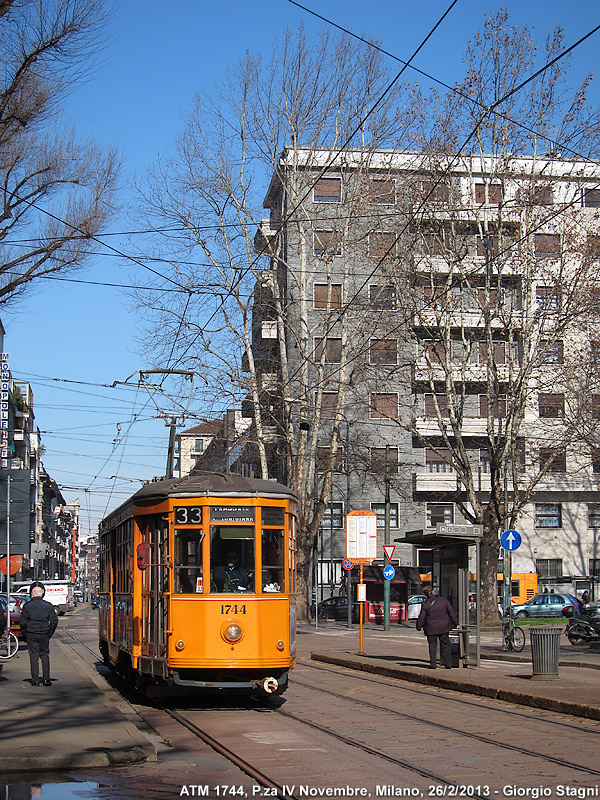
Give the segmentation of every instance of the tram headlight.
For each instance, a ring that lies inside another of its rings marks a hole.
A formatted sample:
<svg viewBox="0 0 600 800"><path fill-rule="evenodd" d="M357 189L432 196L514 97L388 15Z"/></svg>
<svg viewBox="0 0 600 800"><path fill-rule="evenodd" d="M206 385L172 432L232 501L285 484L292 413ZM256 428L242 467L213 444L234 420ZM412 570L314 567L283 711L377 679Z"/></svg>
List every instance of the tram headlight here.
<svg viewBox="0 0 600 800"><path fill-rule="evenodd" d="M178 640L176 643L175 647L177 651L181 651L184 649L185 645L184 641L182 640Z"/></svg>
<svg viewBox="0 0 600 800"><path fill-rule="evenodd" d="M279 651L283 651L284 649L284 643L282 640L278 640L277 643L277 648Z"/></svg>
<svg viewBox="0 0 600 800"><path fill-rule="evenodd" d="M224 636L226 640L232 643L238 642L242 637L243 633L241 627L235 623L231 623L224 629Z"/></svg>

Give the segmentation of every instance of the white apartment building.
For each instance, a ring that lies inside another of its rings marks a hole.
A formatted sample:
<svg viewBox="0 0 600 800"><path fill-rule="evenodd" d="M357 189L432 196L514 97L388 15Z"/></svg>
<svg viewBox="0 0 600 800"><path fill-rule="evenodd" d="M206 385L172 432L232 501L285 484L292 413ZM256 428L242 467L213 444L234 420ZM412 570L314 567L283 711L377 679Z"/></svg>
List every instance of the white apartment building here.
<svg viewBox="0 0 600 800"><path fill-rule="evenodd" d="M318 432L319 447L327 454L334 416L339 424L339 451L318 556L321 563L338 561L344 553L344 515L349 509L374 509L382 531L386 491L390 498L392 539L401 539L407 530L431 529L438 523L475 522L476 512L488 507L522 534L523 544L513 556L513 572L537 572L541 585L582 590L591 575L600 578L600 381L600 307L600 163L555 158L439 157L429 154L355 151L338 153L297 148L284 151L264 202L271 214L257 232L257 247L270 255L271 267L255 306L255 346L265 366L265 403L277 412L276 396L298 398L295 415ZM263 288L277 279L285 323L285 371L272 375L279 352L271 303ZM418 556L408 544L399 546L400 563L416 565ZM277 462L275 477L286 480L285 469ZM511 519L508 513L516 504L518 513Z"/></svg>

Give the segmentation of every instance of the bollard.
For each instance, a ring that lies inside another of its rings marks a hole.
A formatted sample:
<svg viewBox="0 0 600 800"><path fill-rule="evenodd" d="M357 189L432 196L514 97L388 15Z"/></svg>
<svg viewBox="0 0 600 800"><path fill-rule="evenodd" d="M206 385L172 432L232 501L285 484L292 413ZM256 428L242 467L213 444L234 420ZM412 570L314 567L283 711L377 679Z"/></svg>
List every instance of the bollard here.
<svg viewBox="0 0 600 800"><path fill-rule="evenodd" d="M560 640L564 628L556 626L543 626L535 627L531 626L530 631L533 669L532 680L554 680L559 678L559 656Z"/></svg>

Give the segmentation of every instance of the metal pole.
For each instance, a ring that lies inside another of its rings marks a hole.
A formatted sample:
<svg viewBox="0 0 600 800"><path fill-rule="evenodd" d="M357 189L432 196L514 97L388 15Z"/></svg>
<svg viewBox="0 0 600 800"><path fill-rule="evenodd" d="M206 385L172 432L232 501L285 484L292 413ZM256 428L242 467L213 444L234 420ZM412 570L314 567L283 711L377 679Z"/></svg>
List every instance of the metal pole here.
<svg viewBox="0 0 600 800"><path fill-rule="evenodd" d="M345 465L346 471L346 515L351 512L350 493L350 479L349 456L349 422L345 418L346 426L346 436L345 457L346 461ZM349 631L352 627L353 612L352 577L352 570L347 570L347 623Z"/></svg>
<svg viewBox="0 0 600 800"><path fill-rule="evenodd" d="M390 447L386 444L385 482L385 500L384 541L385 545L390 545L390 515L391 511L390 496L390 474L389 453ZM384 631L390 631L390 580L384 579L383 584L384 614ZM384 549L384 568L391 563Z"/></svg>
<svg viewBox="0 0 600 800"><path fill-rule="evenodd" d="M334 593L334 574L333 551L334 525L333 490L333 479L330 486L330 558L329 571L330 593L330 597L333 597Z"/></svg>
<svg viewBox="0 0 600 800"><path fill-rule="evenodd" d="M174 450L175 443L176 417L172 417L169 426L170 429L169 434L169 440L166 469L166 479L173 479Z"/></svg>
<svg viewBox="0 0 600 800"><path fill-rule="evenodd" d="M10 613L10 512L10 486L11 478L7 473L7 506L6 529L7 540L6 545L6 583L7 605L7 610L6 614L7 620L7 628L9 632L11 630Z"/></svg>
<svg viewBox="0 0 600 800"><path fill-rule="evenodd" d="M362 600L359 606L360 621L360 625L359 632L360 630L359 641L359 654L364 654L363 647L363 621L364 603ZM361 561L360 566L360 583L362 586L363 580L363 565Z"/></svg>

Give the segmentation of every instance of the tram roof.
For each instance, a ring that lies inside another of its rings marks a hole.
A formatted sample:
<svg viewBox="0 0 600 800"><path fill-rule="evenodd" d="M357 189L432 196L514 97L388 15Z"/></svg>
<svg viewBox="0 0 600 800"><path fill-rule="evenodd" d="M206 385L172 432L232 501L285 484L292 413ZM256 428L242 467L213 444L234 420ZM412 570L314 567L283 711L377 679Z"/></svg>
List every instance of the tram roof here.
<svg viewBox="0 0 600 800"><path fill-rule="evenodd" d="M133 502L154 498L206 496L238 496L242 497L266 495L290 498L295 498L295 495L289 487L274 481L261 479L247 478L239 475L197 471L180 478L165 479L152 482L142 487L132 498Z"/></svg>

